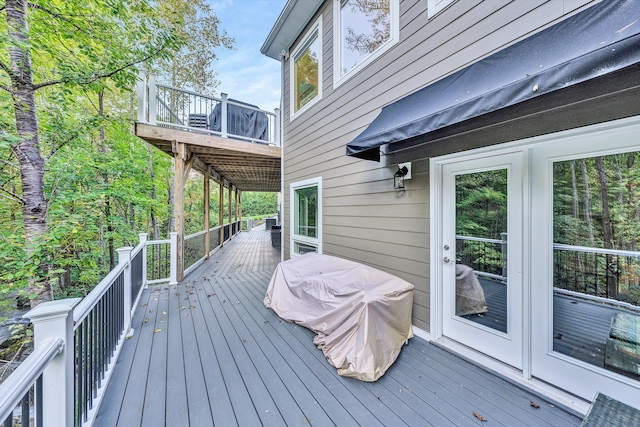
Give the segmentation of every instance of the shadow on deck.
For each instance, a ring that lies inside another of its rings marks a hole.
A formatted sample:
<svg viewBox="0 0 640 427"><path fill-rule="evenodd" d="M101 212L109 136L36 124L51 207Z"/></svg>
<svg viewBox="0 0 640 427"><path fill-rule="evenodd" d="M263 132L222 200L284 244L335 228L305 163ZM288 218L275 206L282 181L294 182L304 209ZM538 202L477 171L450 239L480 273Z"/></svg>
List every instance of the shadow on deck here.
<svg viewBox="0 0 640 427"><path fill-rule="evenodd" d="M179 284L154 286L145 291L133 321L135 335L125 343L96 421L99 426L255 426L303 426L308 425L371 426L568 426L580 424L580 419L535 395L418 337L412 338L388 373L375 383L366 383L339 376L312 342L313 333L297 325L284 322L262 304L265 291L280 254L270 243L270 232L255 230L241 233ZM489 421L482 422L474 416L474 411ZM530 406L531 400L540 404L539 410Z"/></svg>

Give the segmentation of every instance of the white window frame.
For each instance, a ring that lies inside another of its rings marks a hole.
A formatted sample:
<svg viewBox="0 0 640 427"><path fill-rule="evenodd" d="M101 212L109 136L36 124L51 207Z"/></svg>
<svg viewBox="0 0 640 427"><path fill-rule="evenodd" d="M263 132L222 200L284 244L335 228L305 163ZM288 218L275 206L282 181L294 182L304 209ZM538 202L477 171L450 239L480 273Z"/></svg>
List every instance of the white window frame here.
<svg viewBox="0 0 640 427"><path fill-rule="evenodd" d="M302 243L317 247L317 253L322 253L322 176L296 182L290 184L290 257L300 256L295 251L295 243ZM311 237L294 234L295 228L295 191L301 189L308 188L311 187L317 187L317 195L318 199L317 208L317 228L316 232L317 238L311 238Z"/></svg>
<svg viewBox="0 0 640 427"><path fill-rule="evenodd" d="M434 16L443 10L455 0L428 0L427 10L428 14L428 20Z"/></svg>
<svg viewBox="0 0 640 427"><path fill-rule="evenodd" d="M322 79L323 57L322 52L323 48L322 33L322 16L319 16L317 20L304 36L301 41L293 51L290 57L289 72L289 76L290 86L289 90L290 94L290 121L292 121L310 108L322 98ZM307 46L309 41L316 34L319 46L318 55L318 82L317 95L308 103L298 110L294 112L295 100L295 81L294 70L296 58Z"/></svg>
<svg viewBox="0 0 640 427"><path fill-rule="evenodd" d="M347 81L381 56L398 42L400 33L399 29L400 25L399 14L399 0L390 0L390 38L383 44L345 74L341 76L341 70L342 66L341 59L341 43L342 39L341 20L341 0L334 0L333 5L333 80L334 88L338 87Z"/></svg>

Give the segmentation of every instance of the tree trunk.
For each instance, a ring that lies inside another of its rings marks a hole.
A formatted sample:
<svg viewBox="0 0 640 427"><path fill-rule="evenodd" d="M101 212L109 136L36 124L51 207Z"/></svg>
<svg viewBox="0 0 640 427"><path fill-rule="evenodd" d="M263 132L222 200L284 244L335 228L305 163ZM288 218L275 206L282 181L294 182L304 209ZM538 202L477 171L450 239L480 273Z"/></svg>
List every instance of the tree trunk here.
<svg viewBox="0 0 640 427"><path fill-rule="evenodd" d="M171 182L168 182L168 210L167 229L167 233L172 232L174 227L174 184L172 179Z"/></svg>
<svg viewBox="0 0 640 427"><path fill-rule="evenodd" d="M602 157L595 157L595 163L598 174L602 206L602 221L604 247L607 249L614 249L613 238L613 231L610 216L609 201L608 186L603 164ZM617 286L617 276L614 272L618 269L615 264L613 255L606 255L607 298L616 298L618 293Z"/></svg>
<svg viewBox="0 0 640 427"><path fill-rule="evenodd" d="M571 179L572 188L573 196L573 218L579 218L579 199L576 178L575 165L575 161L572 160L570 163Z"/></svg>
<svg viewBox="0 0 640 427"><path fill-rule="evenodd" d="M44 193L44 162L40 149L31 60L28 48L20 48L29 44L28 36L29 32L26 20L27 4L26 0L5 0L5 10L9 36L16 40L9 49L11 89L17 132L21 139L13 148L19 161L21 177L23 202L22 209L25 239L26 256L38 266L34 276L28 279L28 288L31 298L31 308L43 302L53 299L51 287L48 277L48 267L45 254L39 248L42 244L47 231L46 212L46 201Z"/></svg>
<svg viewBox="0 0 640 427"><path fill-rule="evenodd" d="M594 242L594 236L592 220L591 215L591 198L589 180L587 168L585 160L581 160L581 166L583 178L584 188L584 204L585 220L587 224L589 239L590 244L593 246Z"/></svg>
<svg viewBox="0 0 640 427"><path fill-rule="evenodd" d="M109 256L109 270L112 270L116 266L115 253L115 246L113 234L114 230L111 218L111 210L110 195L105 195L105 202L104 213L107 225L107 237ZM106 155L107 150L104 126L100 126L99 134L100 152ZM104 116L104 92L98 92L98 113L100 117ZM102 177L107 191L109 187L109 176L108 172L104 172Z"/></svg>
<svg viewBox="0 0 640 427"><path fill-rule="evenodd" d="M636 224L640 224L640 208L636 199L635 179L628 179L627 186L627 206L630 220L632 217ZM627 164L628 174L631 175L631 173L634 169L635 165L636 152L632 152L627 155ZM629 244L631 250L636 250L638 242L637 235L636 233L632 233Z"/></svg>
<svg viewBox="0 0 640 427"><path fill-rule="evenodd" d="M154 204L156 200L155 175L153 165L153 153L151 145L148 144L148 153L149 155L148 160L148 164L150 179L152 185L151 190L151 198ZM152 226L152 240L159 240L159 228L158 223L153 203L150 211Z"/></svg>

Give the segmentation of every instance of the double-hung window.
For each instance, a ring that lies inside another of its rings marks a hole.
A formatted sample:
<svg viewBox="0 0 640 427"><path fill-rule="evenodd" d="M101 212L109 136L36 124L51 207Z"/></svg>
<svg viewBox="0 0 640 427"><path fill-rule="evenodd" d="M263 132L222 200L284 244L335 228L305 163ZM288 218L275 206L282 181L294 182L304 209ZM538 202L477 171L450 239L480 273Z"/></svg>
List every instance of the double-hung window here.
<svg viewBox="0 0 640 427"><path fill-rule="evenodd" d="M321 16L314 24L304 37L299 45L293 52L290 69L291 82L290 93L291 100L290 104L291 120L299 113L308 108L320 99L322 95L321 85L322 79L322 42L321 35L322 27Z"/></svg>
<svg viewBox="0 0 640 427"><path fill-rule="evenodd" d="M291 206L291 256L301 255L310 252L322 253L321 234L322 214L322 179L320 177L294 183L290 184Z"/></svg>
<svg viewBox="0 0 640 427"><path fill-rule="evenodd" d="M381 55L399 40L399 0L334 0L334 85L338 86Z"/></svg>

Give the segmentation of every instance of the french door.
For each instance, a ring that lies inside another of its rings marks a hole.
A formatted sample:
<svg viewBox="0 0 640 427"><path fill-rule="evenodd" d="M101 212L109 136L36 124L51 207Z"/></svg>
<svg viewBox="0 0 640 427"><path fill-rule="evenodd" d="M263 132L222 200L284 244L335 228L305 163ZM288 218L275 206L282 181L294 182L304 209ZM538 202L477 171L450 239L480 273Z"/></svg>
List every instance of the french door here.
<svg viewBox="0 0 640 427"><path fill-rule="evenodd" d="M442 331L443 335L517 368L522 369L522 190L522 153L510 153L447 163L442 166L442 231L438 250L443 280L442 291Z"/></svg>
<svg viewBox="0 0 640 427"><path fill-rule="evenodd" d="M520 370L524 380L535 381L536 386L549 384L590 401L600 392L637 407L640 397L640 119L633 118L515 142L500 151L488 148L431 160L432 205L431 250L432 298L432 339L446 338L478 351L468 355L475 357L481 353Z"/></svg>

